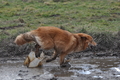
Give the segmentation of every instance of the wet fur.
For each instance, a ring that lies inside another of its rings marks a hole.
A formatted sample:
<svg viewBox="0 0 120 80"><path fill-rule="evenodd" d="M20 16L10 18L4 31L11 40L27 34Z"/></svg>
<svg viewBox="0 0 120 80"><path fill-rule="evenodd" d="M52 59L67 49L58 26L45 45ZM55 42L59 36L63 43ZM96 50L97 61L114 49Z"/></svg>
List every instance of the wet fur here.
<svg viewBox="0 0 120 80"><path fill-rule="evenodd" d="M39 49L40 48L47 50L52 49L56 50L55 51L52 58L48 59L47 62L49 62L56 59L56 58L59 54L60 60L60 65L64 64L64 59L66 55L74 52L77 52L85 50L89 45L91 45L95 46L96 44L91 36L87 34L81 33L71 33L65 30L60 29L55 27L39 27L38 29L34 30L31 31L23 34L18 35L15 40L15 43L19 45L23 45L23 44L31 42L35 42L36 44L35 49L36 47L36 56Z"/></svg>

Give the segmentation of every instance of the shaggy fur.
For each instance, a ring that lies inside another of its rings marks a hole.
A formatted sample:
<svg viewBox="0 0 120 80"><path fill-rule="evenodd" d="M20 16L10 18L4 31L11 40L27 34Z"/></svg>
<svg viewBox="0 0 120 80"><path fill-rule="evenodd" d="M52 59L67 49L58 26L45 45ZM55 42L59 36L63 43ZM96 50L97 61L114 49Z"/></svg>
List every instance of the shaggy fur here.
<svg viewBox="0 0 120 80"><path fill-rule="evenodd" d="M37 43L36 44L36 53L38 52L39 48L45 49L46 50L50 49L54 49L55 51L52 58L47 60L47 62L49 62L55 59L56 59L56 58L59 54L60 60L60 64L61 66L64 62L64 59L66 55L74 52L77 52L85 50L89 45L91 45L95 46L96 44L91 36L87 34L81 33L75 33L77 34L71 33L70 32L54 27L39 27L38 29L34 30L31 31L23 34L18 35L15 40L15 43L18 45L22 45L26 43L33 42Z"/></svg>

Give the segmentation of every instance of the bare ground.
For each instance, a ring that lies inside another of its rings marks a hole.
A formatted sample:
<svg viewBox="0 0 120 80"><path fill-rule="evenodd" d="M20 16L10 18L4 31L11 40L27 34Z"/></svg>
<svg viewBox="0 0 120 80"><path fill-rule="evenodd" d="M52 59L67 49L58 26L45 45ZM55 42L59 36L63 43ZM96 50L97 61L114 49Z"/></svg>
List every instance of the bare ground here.
<svg viewBox="0 0 120 80"><path fill-rule="evenodd" d="M97 40L94 40L98 43L97 47L93 47L92 49L87 49L84 51L76 53L71 54L66 57L71 59L70 65L71 63L71 67L63 68L59 67L58 59L52 62L44 64L43 67L37 68L28 68L25 66L23 66L24 59L34 46L34 44L27 44L22 46L18 46L13 43L15 37L10 38L6 40L1 41L0 46L0 75L1 80L42 80L120 80L120 34L118 31L118 34L113 36L111 36L108 34L98 33L100 34L90 34ZM48 56L50 56L53 52L53 50L48 50L50 51L44 51L44 53ZM40 52L42 51L41 49ZM93 54L94 53L96 54ZM6 76L8 77L5 77Z"/></svg>

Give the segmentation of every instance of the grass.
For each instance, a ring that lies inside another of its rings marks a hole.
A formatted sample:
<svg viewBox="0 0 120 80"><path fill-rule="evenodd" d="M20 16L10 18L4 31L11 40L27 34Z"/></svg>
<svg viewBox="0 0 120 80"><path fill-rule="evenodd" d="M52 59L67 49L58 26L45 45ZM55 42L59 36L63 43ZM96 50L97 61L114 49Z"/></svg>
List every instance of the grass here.
<svg viewBox="0 0 120 80"><path fill-rule="evenodd" d="M0 35L0 40L10 37L15 34L21 32L23 32L31 30L41 26L49 26L62 27L67 30L71 32L86 32L84 31L91 32L110 32L115 33L119 31L120 31L120 2L117 0L0 0ZM16 28L6 29L1 29L2 28L8 27L12 27L14 26ZM22 25L22 27L17 27L20 25Z"/></svg>

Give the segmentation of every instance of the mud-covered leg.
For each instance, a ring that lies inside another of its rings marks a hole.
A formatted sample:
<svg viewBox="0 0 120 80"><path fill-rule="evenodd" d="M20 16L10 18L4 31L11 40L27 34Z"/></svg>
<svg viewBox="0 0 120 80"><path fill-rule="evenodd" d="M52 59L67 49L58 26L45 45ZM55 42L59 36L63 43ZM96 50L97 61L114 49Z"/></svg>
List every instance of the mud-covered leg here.
<svg viewBox="0 0 120 80"><path fill-rule="evenodd" d="M64 60L66 55L67 54L64 53L60 54L60 66L62 67L64 63Z"/></svg>
<svg viewBox="0 0 120 80"><path fill-rule="evenodd" d="M55 50L52 56L52 58L46 60L46 62L50 62L54 60L55 60L58 55L58 54Z"/></svg>
<svg viewBox="0 0 120 80"><path fill-rule="evenodd" d="M63 62L66 64L67 64L72 60L68 58Z"/></svg>
<svg viewBox="0 0 120 80"><path fill-rule="evenodd" d="M41 46L40 47L37 43L35 46L35 53L36 57L40 57L39 50L39 49Z"/></svg>
<svg viewBox="0 0 120 80"><path fill-rule="evenodd" d="M62 53L60 56L60 66L63 67L70 67L71 65L69 63L70 60L65 60L67 61L64 60L66 55L68 54Z"/></svg>

